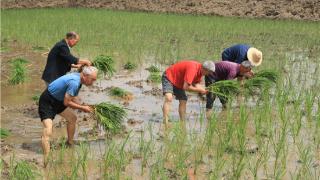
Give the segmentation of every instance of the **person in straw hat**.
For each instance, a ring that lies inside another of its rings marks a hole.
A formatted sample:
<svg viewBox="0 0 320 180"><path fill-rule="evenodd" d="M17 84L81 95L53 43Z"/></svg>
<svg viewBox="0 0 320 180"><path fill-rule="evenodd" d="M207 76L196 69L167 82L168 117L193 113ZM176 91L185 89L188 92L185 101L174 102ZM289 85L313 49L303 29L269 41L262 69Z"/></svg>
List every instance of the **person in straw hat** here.
<svg viewBox="0 0 320 180"><path fill-rule="evenodd" d="M262 62L262 52L259 50L255 48L245 44L237 44L235 45L225 49L222 53L222 61L229 61L234 62L238 64L240 64L244 61L250 61L251 63L254 67L259 66ZM245 77L251 77L253 74L252 70L245 75Z"/></svg>

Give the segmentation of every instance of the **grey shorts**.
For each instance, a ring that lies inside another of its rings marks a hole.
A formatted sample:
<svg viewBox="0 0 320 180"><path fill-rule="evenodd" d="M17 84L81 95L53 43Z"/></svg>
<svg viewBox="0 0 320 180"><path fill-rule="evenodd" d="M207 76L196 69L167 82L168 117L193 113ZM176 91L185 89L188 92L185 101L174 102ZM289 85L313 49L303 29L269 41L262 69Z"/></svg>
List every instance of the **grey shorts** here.
<svg viewBox="0 0 320 180"><path fill-rule="evenodd" d="M173 85L168 79L166 75L166 72L164 72L162 76L162 85L163 95L165 95L165 93L171 93L175 96L177 100L186 100L186 102L188 98L184 90L178 88Z"/></svg>

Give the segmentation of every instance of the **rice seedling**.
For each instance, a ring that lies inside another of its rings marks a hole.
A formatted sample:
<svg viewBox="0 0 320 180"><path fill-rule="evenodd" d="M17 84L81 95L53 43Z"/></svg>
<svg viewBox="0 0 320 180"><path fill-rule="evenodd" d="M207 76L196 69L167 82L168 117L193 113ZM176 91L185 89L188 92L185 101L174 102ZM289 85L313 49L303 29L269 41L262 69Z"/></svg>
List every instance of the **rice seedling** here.
<svg viewBox="0 0 320 180"><path fill-rule="evenodd" d="M147 79L148 82L155 83L161 83L161 74L156 72L152 72L152 74L151 72Z"/></svg>
<svg viewBox="0 0 320 180"><path fill-rule="evenodd" d="M270 80L266 78L262 77L255 77L244 81L244 87L247 93L251 95L253 95L259 92L259 90L263 92L269 90L272 84Z"/></svg>
<svg viewBox="0 0 320 180"><path fill-rule="evenodd" d="M128 70L132 70L137 68L137 64L134 63L129 61L129 62L126 63L123 67L123 68Z"/></svg>
<svg viewBox="0 0 320 180"><path fill-rule="evenodd" d="M99 104L94 106L94 118L107 130L113 133L119 132L121 129L121 124L126 116L127 115L126 111L122 107L112 104L105 102Z"/></svg>
<svg viewBox="0 0 320 180"><path fill-rule="evenodd" d="M26 60L21 58L17 58L17 59L12 60L11 63L12 68L10 76L8 82L9 80L9 84L13 85L20 84L24 83L27 79L27 73L26 64L29 62Z"/></svg>
<svg viewBox="0 0 320 180"><path fill-rule="evenodd" d="M225 80L223 81L219 81L212 84L208 87L208 90L214 94L219 96L227 98L231 98L232 96L237 95L240 91L240 87L238 82L231 80Z"/></svg>
<svg viewBox="0 0 320 180"><path fill-rule="evenodd" d="M14 161L14 156L11 160L10 165L9 175L10 179L17 180L25 179L29 179L31 180L36 179L40 177L40 174L36 168L35 165L31 164L26 161L23 160L19 161Z"/></svg>
<svg viewBox="0 0 320 180"><path fill-rule="evenodd" d="M149 67L145 69L151 73L159 73L160 72L160 68L159 67L155 65L152 65Z"/></svg>
<svg viewBox="0 0 320 180"><path fill-rule="evenodd" d="M115 96L118 97L123 98L129 95L130 95L130 93L121 88L117 87L113 87L109 90L111 91L109 92L111 96Z"/></svg>
<svg viewBox="0 0 320 180"><path fill-rule="evenodd" d="M114 67L115 62L114 61L110 56L100 55L94 59L92 63L99 71L103 73L103 75L107 75L109 78L112 77L115 72L116 71Z"/></svg>
<svg viewBox="0 0 320 180"><path fill-rule="evenodd" d="M273 82L276 83L279 77L279 76L277 72L273 70L262 70L260 71L256 73L255 73L254 77L262 77L268 79Z"/></svg>
<svg viewBox="0 0 320 180"><path fill-rule="evenodd" d="M10 135L10 131L6 129L2 128L0 128L0 138L2 139L8 137Z"/></svg>

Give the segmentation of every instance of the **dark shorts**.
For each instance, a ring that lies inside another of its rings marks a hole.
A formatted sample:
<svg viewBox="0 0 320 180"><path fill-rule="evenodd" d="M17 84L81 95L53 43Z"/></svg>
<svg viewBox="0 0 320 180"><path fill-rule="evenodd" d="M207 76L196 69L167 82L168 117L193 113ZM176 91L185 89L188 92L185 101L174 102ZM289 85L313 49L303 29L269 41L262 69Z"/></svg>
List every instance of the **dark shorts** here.
<svg viewBox="0 0 320 180"><path fill-rule="evenodd" d="M208 109L212 109L214 101L216 97L216 95L210 92L206 94L206 108ZM218 81L219 80L217 80L210 76L205 76L205 86L207 87L214 83ZM224 105L226 104L228 99L226 97L218 96L218 99L219 97L221 103Z"/></svg>
<svg viewBox="0 0 320 180"><path fill-rule="evenodd" d="M59 101L54 98L48 91L47 88L41 95L39 101L39 105L38 112L42 122L45 119L49 119L53 120L56 114L59 114L65 110L66 108L62 101Z"/></svg>
<svg viewBox="0 0 320 180"><path fill-rule="evenodd" d="M165 93L171 93L175 96L177 100L183 100L187 101L188 98L184 90L178 88L173 85L168 79L165 72L164 72L162 76L162 85L163 95L165 95Z"/></svg>

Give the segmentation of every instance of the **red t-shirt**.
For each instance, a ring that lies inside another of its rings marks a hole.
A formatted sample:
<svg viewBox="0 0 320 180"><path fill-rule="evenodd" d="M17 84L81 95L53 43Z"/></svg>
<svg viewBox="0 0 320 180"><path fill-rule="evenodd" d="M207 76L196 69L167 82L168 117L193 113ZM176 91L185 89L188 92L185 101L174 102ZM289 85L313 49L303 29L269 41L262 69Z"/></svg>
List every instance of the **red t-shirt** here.
<svg viewBox="0 0 320 180"><path fill-rule="evenodd" d="M170 66L166 71L166 75L169 81L176 87L180 89L183 89L183 85L185 81L186 82L189 84L193 84L200 83L201 79L202 76L201 71L202 64L196 61L186 60L184 60Z"/></svg>

